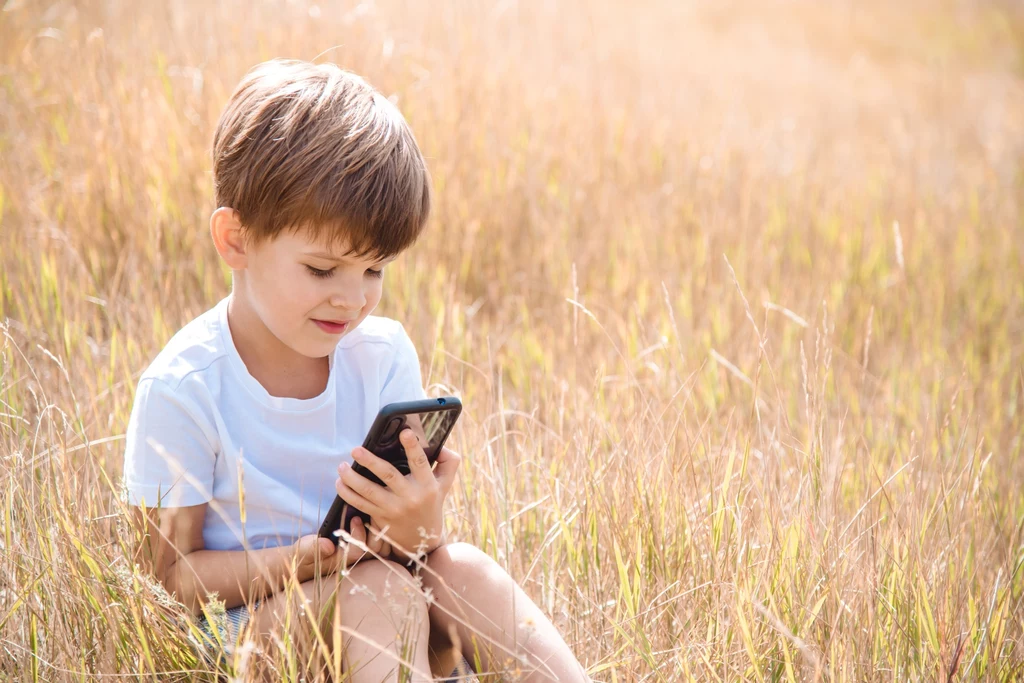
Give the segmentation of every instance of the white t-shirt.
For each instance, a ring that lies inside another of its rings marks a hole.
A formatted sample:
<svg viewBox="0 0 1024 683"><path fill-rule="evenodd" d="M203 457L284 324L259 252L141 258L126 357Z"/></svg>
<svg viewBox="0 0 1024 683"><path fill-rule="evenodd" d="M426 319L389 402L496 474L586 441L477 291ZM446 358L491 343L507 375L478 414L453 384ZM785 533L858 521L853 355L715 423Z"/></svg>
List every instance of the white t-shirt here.
<svg viewBox="0 0 1024 683"><path fill-rule="evenodd" d="M334 487L339 463L351 460L351 450L361 444L380 408L388 403L425 398L416 350L400 322L371 315L342 339L329 359L330 373L325 391L312 399L274 397L248 372L231 339L226 298L177 332L140 378L127 432L123 479L130 504L175 507L209 503L202 532L206 549L240 550L245 539L251 549L291 544L302 535L316 533L336 494Z"/></svg>

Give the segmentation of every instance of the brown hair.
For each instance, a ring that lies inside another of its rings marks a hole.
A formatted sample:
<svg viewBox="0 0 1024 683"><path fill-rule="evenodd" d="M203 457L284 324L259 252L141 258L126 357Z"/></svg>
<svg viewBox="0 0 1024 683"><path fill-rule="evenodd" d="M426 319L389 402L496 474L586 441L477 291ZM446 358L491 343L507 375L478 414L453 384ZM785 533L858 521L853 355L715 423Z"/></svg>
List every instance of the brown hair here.
<svg viewBox="0 0 1024 683"><path fill-rule="evenodd" d="M425 163L411 131L398 109L362 78L333 64L315 64L294 60L272 60L253 67L237 86L218 122L212 150L215 199L218 206L237 210L247 238L256 242L274 237L284 230L310 230L315 240L333 244L345 240L354 254L384 259L398 254L415 241L426 222L430 207L430 182Z"/></svg>

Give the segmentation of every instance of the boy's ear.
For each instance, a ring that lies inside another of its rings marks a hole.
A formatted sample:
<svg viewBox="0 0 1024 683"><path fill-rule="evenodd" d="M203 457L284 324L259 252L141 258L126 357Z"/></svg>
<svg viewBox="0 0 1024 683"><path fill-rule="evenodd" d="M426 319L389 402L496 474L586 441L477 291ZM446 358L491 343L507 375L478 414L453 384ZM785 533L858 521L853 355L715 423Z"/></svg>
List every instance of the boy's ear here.
<svg viewBox="0 0 1024 683"><path fill-rule="evenodd" d="M233 270L244 270L247 265L246 243L242 231L242 226L237 211L227 207L220 207L213 212L210 221L210 229L215 247L225 264Z"/></svg>

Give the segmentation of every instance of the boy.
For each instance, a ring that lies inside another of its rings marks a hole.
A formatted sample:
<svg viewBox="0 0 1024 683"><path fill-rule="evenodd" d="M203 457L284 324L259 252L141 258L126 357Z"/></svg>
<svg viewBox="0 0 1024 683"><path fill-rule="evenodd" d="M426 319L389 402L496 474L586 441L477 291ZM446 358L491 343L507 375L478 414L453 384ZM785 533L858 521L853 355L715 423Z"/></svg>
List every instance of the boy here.
<svg viewBox="0 0 1024 683"><path fill-rule="evenodd" d="M202 607L214 593L225 603L227 622L268 642L285 627L289 580L299 583L309 619L291 619L289 629L310 629L318 618L329 646L340 634L343 667L355 681L397 680L399 656L411 662L415 682L450 672L463 655L473 662L475 642L486 670L501 670L512 656L530 680L586 681L586 675L548 619L503 570L481 551L465 543L445 544L441 511L461 458L445 448L433 472L410 429L401 436L413 471L405 476L359 446L381 405L424 397L416 351L400 323L370 315L382 296L384 268L419 237L430 209L429 173L411 132L397 109L362 79L329 64L276 60L256 66L243 78L221 116L212 146L215 201L210 230L217 252L232 271L232 294L177 332L139 381L127 435L124 476L130 503L149 510L149 553L158 579L209 628ZM369 528L354 522L351 543L335 544L314 535L335 494L371 515ZM389 485L385 489L352 471L350 460L361 461ZM428 555L413 571L406 568L418 550Z"/></svg>

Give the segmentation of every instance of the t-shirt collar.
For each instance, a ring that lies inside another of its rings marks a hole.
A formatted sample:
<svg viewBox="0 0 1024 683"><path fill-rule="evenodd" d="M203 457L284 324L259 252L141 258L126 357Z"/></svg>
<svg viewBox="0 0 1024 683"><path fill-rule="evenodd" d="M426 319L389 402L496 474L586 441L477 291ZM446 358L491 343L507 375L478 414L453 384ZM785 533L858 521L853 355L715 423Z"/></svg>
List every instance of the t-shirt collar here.
<svg viewBox="0 0 1024 683"><path fill-rule="evenodd" d="M329 375L326 387L320 395L307 399L273 396L249 373L234 344L227 317L229 296L221 300L217 305L217 313L222 340L232 371L251 396L265 406L273 409L291 412L303 412L317 409L326 404L334 395L335 377L335 358L336 348L329 356Z"/></svg>

